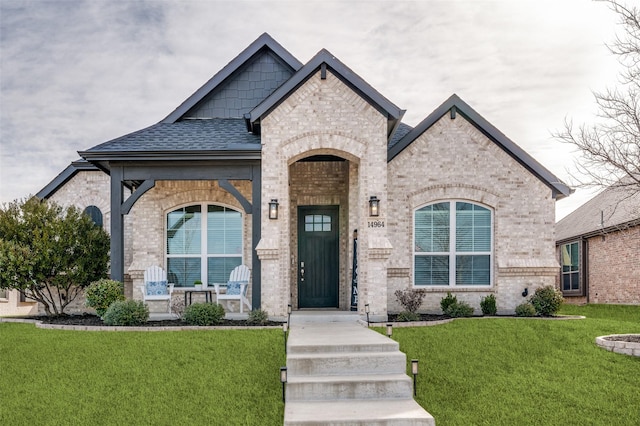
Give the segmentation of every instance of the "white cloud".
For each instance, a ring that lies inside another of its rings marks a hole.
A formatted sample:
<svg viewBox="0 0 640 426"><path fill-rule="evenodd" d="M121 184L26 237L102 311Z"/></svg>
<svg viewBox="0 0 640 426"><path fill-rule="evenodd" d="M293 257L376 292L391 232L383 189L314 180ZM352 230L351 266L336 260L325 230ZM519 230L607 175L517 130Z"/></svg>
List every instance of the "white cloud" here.
<svg viewBox="0 0 640 426"><path fill-rule="evenodd" d="M1 91L0 128L0 201L8 201L37 192L78 156L76 152L160 121L263 32L268 32L303 63L324 47L397 105L408 110L404 121L414 126L454 92L458 94L476 110L558 176L567 180L566 166L571 163L569 149L550 138L550 131L559 129L566 115L587 122L595 110L591 90L600 90L615 79L616 63L603 45L613 37L615 17L602 3L581 0L547 1L520 0L470 1L157 1L21 1L3 0L0 4ZM575 196L558 204L559 215L575 204Z"/></svg>

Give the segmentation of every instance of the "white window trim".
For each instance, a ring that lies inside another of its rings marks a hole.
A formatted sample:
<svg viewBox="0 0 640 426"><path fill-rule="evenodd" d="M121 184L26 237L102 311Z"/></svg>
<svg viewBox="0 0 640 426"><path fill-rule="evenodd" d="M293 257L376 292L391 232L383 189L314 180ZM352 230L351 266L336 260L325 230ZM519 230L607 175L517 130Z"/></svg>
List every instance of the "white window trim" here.
<svg viewBox="0 0 640 426"><path fill-rule="evenodd" d="M417 289L453 289L458 290L489 289L494 287L494 263L495 253L494 240L495 228L494 224L495 212L492 207L475 201L464 199L442 199L428 202L417 207L412 211L412 267L411 271L412 277L412 286ZM457 202L462 202L476 205L488 209L491 213L491 231L490 252L455 252L456 220L455 207ZM415 250L416 246L416 225L415 220L417 211L424 207L431 205L446 202L450 205L449 214L449 252L418 252ZM489 285L456 285L456 255L490 255L490 281ZM416 256L425 256L423 255L434 256L449 256L449 285L416 285L415 280L415 262Z"/></svg>
<svg viewBox="0 0 640 426"><path fill-rule="evenodd" d="M201 280L205 283L207 276L208 258L238 257L238 254L207 254L207 220L208 206L212 205L232 210L241 214L241 243L240 252L241 264L244 264L245 226L244 227L245 216L242 210L227 204L209 201L202 201L198 202L191 202L178 205L166 210L163 214L164 240L164 269L168 271L168 258L192 258L201 259L200 272ZM167 221L167 215L174 211L182 208L197 205L201 207L200 254L168 254Z"/></svg>

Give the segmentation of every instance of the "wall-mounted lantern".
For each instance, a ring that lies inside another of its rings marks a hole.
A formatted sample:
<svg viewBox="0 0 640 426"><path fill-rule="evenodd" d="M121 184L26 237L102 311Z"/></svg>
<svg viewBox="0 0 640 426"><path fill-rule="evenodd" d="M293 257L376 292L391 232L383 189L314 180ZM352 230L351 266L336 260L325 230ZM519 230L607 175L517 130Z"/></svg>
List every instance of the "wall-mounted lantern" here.
<svg viewBox="0 0 640 426"><path fill-rule="evenodd" d="M379 210L380 204L379 206L380 200L376 197L378 196L371 196L369 200L369 215L372 217L378 217L380 212Z"/></svg>
<svg viewBox="0 0 640 426"><path fill-rule="evenodd" d="M269 203L269 219L278 219L278 208L279 204L277 199L272 199Z"/></svg>

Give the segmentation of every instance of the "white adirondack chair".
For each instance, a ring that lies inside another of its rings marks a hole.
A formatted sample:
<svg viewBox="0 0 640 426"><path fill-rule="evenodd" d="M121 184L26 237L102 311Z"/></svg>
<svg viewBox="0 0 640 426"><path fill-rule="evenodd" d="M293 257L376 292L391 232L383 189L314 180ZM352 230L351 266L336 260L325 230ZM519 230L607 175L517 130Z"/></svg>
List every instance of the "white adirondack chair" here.
<svg viewBox="0 0 640 426"><path fill-rule="evenodd" d="M149 301L167 301L168 305L168 312L171 313L171 300L174 284L167 282L167 274L160 266L150 266L144 273L144 284L140 286L143 297L143 303L148 304Z"/></svg>
<svg viewBox="0 0 640 426"><path fill-rule="evenodd" d="M238 300L240 305L240 313L243 313L243 305L247 305L250 312L251 308L251 304L247 298L247 294L249 283L250 271L248 267L244 265L239 265L230 274L229 281L225 284L214 284L218 303L222 300ZM226 288L226 293L221 292L222 288Z"/></svg>

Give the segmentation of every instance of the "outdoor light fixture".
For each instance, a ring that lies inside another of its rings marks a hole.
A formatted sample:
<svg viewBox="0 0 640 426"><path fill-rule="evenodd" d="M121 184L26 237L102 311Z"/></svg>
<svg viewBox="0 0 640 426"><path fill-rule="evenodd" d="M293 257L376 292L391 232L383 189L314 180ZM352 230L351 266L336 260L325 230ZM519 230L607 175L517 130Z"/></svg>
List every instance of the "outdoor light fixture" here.
<svg viewBox="0 0 640 426"><path fill-rule="evenodd" d="M285 354L287 354L287 337L288 323L286 322L285 321L282 325L284 340Z"/></svg>
<svg viewBox="0 0 640 426"><path fill-rule="evenodd" d="M386 331L387 337L391 338L392 336L392 330L393 324L389 323L388 323L386 327Z"/></svg>
<svg viewBox="0 0 640 426"><path fill-rule="evenodd" d="M373 217L378 217L379 215L379 206L380 200L376 197L378 196L371 196L369 200L369 215Z"/></svg>
<svg viewBox="0 0 640 426"><path fill-rule="evenodd" d="M287 311L287 316L288 314L287 321L287 325L289 328L290 324L290 319L292 311L292 305L290 304L288 304Z"/></svg>
<svg viewBox="0 0 640 426"><path fill-rule="evenodd" d="M370 324L369 316L370 312L370 306L367 302L364 307L365 307L365 311L367 318L367 325L369 328Z"/></svg>
<svg viewBox="0 0 640 426"><path fill-rule="evenodd" d="M285 402L285 385L287 382L287 368L286 366L284 367L280 367L280 380L282 384L282 401Z"/></svg>
<svg viewBox="0 0 640 426"><path fill-rule="evenodd" d="M269 219L278 219L278 208L279 204L277 199L272 199L269 203Z"/></svg>
<svg viewBox="0 0 640 426"><path fill-rule="evenodd" d="M416 359L412 359L411 362L411 366L413 377L413 382L414 396L416 396L416 380L418 373L418 360Z"/></svg>

